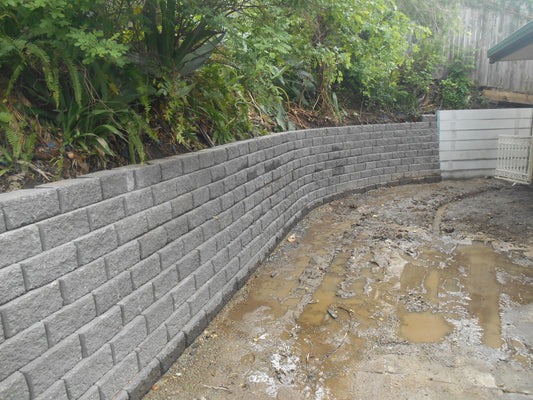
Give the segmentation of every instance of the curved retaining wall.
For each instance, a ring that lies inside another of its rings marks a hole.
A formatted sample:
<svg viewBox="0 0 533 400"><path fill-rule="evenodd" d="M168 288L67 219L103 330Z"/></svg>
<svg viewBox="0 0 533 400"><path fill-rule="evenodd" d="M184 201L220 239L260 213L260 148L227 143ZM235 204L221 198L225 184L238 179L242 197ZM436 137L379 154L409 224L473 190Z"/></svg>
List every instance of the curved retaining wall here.
<svg viewBox="0 0 533 400"><path fill-rule="evenodd" d="M165 159L146 165L99 172L78 179L48 184L35 188L0 195L0 399L139 399L196 337L295 223L311 209L343 193L374 188L380 185L439 179L438 144L435 118L428 117L427 122L317 129L277 134Z"/></svg>

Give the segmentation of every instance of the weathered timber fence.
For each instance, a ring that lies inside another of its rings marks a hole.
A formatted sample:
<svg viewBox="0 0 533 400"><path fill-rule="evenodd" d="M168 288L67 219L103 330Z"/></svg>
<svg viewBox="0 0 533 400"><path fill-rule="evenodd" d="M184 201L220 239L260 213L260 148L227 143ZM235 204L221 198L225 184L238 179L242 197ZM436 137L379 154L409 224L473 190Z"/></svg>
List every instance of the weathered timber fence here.
<svg viewBox="0 0 533 400"><path fill-rule="evenodd" d="M281 133L160 160L145 166L135 166L100 172L76 179L0 195L0 398L22 400L34 399L75 400L139 399L172 364L297 221L311 209L343 193L393 184L439 179L438 144L435 118L429 116L425 122L384 125L331 128Z"/></svg>
<svg viewBox="0 0 533 400"><path fill-rule="evenodd" d="M494 176L497 165L498 154L498 137L502 135L511 135L523 137L529 137L531 133L533 114L533 108L520 108L514 109L463 110L455 111L438 111L439 150L440 166L443 179L479 177L484 176Z"/></svg>

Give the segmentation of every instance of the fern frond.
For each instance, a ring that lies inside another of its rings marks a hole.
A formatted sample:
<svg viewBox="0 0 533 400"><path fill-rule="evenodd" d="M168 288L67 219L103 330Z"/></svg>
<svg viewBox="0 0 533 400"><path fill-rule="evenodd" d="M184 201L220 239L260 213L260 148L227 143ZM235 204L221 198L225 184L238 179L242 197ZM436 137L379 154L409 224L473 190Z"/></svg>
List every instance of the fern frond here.
<svg viewBox="0 0 533 400"><path fill-rule="evenodd" d="M76 102L80 108L82 106L82 95L83 91L78 70L70 58L65 58L64 61L69 73Z"/></svg>
<svg viewBox="0 0 533 400"><path fill-rule="evenodd" d="M15 69L8 83L7 90L6 88L5 98L7 98L10 94L16 82L22 73L25 69L25 67L24 62L21 62Z"/></svg>
<svg viewBox="0 0 533 400"><path fill-rule="evenodd" d="M32 55L38 58L41 63L42 69L45 76L45 80L48 88L51 92L57 107L59 107L59 98L60 94L59 81L59 72L57 66L53 66L47 53L42 49L36 45L32 43L27 43L26 48L26 52L28 55Z"/></svg>

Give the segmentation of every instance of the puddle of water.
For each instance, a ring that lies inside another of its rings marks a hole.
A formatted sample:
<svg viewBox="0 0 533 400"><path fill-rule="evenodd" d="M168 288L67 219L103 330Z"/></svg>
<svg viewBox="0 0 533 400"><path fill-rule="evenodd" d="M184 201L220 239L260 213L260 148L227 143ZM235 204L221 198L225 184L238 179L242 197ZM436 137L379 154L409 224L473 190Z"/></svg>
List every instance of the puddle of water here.
<svg viewBox="0 0 533 400"><path fill-rule="evenodd" d="M413 313L406 313L400 317L400 333L402 337L412 343L419 343L438 342L453 331L453 326L440 315L425 311L427 312Z"/></svg>

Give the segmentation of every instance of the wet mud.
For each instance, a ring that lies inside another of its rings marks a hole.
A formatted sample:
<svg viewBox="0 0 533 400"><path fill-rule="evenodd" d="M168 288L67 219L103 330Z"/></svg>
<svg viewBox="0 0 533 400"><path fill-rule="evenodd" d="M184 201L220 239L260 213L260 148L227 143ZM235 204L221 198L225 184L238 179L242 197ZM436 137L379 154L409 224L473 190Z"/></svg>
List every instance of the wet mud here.
<svg viewBox="0 0 533 400"><path fill-rule="evenodd" d="M296 226L203 333L147 395L145 399L414 399L533 399L533 188L487 179L477 179L377 189L363 194L351 195L314 210Z"/></svg>

